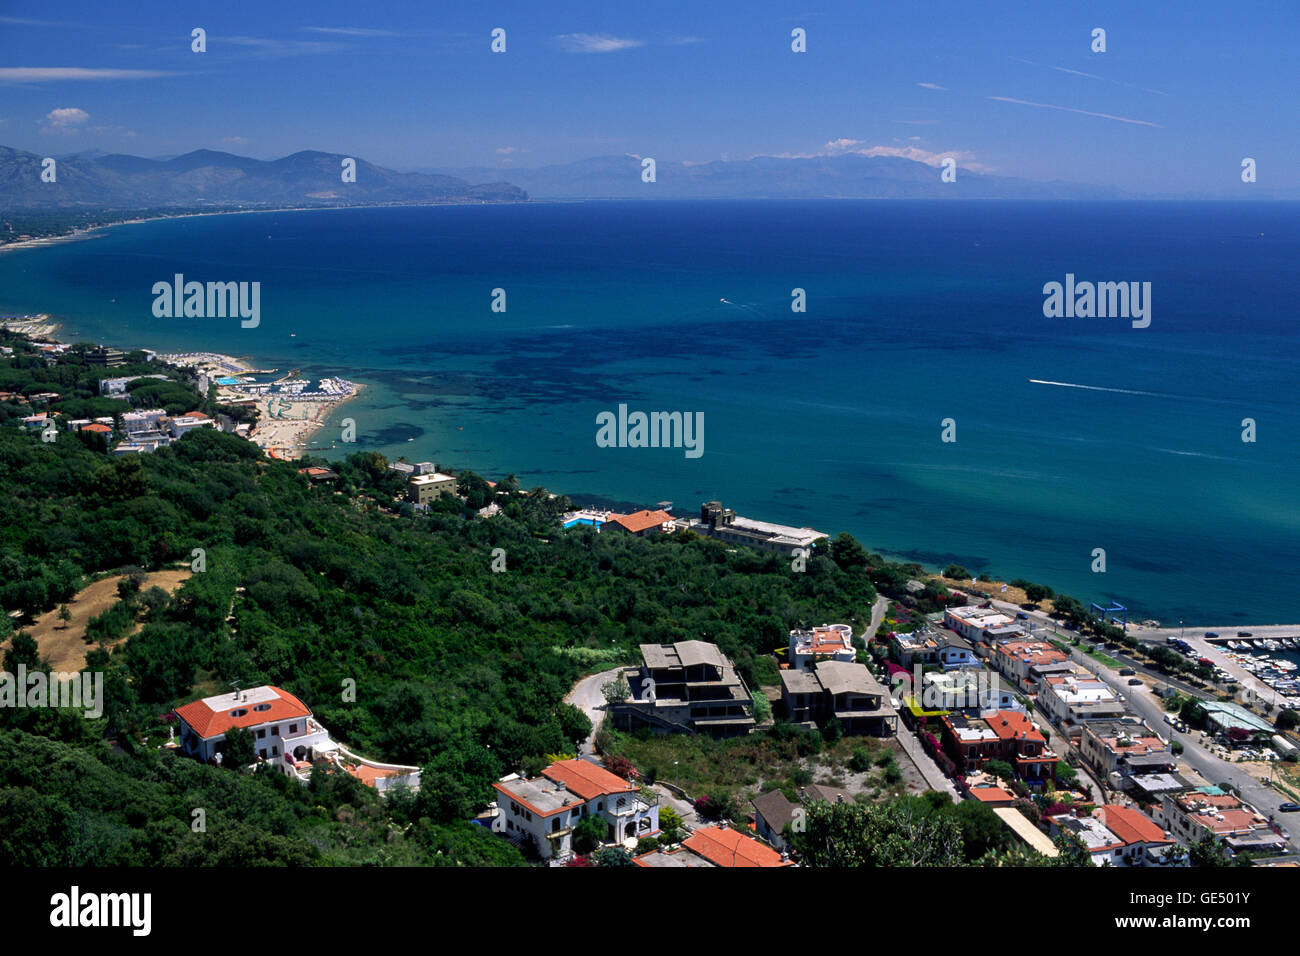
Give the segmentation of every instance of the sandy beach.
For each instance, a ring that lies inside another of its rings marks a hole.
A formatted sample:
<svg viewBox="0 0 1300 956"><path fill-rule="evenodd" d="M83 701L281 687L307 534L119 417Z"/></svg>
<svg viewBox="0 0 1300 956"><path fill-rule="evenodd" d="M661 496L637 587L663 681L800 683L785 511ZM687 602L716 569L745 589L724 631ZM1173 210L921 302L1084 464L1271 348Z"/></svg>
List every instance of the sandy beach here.
<svg viewBox="0 0 1300 956"><path fill-rule="evenodd" d="M258 402L259 420L248 437L270 455L280 459L295 460L301 457L307 450L312 438L340 406L358 395L364 386L356 385L352 393L334 400L314 398L295 398L291 396L277 396L276 403L280 418L269 415L268 403L265 399ZM288 403L287 409L280 403Z"/></svg>

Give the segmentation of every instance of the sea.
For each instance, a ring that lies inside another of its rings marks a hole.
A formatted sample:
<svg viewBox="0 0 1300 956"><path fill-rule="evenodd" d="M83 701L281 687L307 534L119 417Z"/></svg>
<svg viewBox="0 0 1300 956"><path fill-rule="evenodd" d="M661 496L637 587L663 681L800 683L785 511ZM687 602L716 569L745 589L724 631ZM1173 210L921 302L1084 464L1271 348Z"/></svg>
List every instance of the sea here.
<svg viewBox="0 0 1300 956"><path fill-rule="evenodd" d="M1129 618L1222 625L1300 622L1293 579L1300 561L1295 464L1300 454L1300 217L1295 202L608 201L378 208L220 215L121 225L73 242L0 254L0 313L51 313L66 339L167 351L219 350L311 378L338 375L368 386L317 435L313 453L334 459L361 449L548 487L586 505L633 508L669 501L680 516L715 498L744 516L854 535L871 550L939 569L951 562L1004 579L1026 577L1088 602L1127 607ZM179 273L188 280L261 282L260 324L245 329L238 318L155 318L152 288ZM601 447L597 415L633 411L703 414L702 454L681 448ZM1047 317L1045 284L1150 283L1149 326L1121 317ZM356 444L342 443L344 417L355 420Z"/></svg>

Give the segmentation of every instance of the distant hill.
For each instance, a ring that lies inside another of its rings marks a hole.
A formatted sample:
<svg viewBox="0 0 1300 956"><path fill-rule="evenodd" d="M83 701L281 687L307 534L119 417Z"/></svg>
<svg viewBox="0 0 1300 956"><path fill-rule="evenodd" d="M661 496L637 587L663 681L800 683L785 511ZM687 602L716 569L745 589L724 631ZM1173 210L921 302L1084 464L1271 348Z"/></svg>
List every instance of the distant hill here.
<svg viewBox="0 0 1300 956"><path fill-rule="evenodd" d="M508 177L536 199L691 198L998 198L1031 199L1113 199L1132 198L1117 189L1060 182L1041 182L975 173L959 168L956 183L941 183L939 168L909 159L844 154L835 156L800 158L756 157L748 160L720 161L691 165L674 162L658 162L655 184L641 182L641 160L627 155L597 157L572 163L528 169L493 169L482 167L428 170L469 180Z"/></svg>
<svg viewBox="0 0 1300 956"><path fill-rule="evenodd" d="M7 211L91 208L132 208L205 205L222 206L331 206L372 203L514 201L528 199L526 192L493 173L485 183L474 185L463 179L443 174L399 173L356 158L356 183L341 182L343 155L307 150L276 160L263 161L212 150L201 150L164 160L90 151L57 159L56 183L41 182L42 156L0 146L0 208Z"/></svg>

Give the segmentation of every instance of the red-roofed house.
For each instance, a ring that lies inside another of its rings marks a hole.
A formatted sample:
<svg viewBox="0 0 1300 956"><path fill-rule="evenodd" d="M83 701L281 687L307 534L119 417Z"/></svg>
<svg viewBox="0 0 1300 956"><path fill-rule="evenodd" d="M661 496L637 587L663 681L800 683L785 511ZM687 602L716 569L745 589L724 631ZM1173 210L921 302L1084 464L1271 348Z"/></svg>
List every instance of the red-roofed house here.
<svg viewBox="0 0 1300 956"><path fill-rule="evenodd" d="M666 512L661 510L652 511L642 510L628 515L610 514L600 530L615 529L625 531L636 536L643 537L672 530L674 518Z"/></svg>
<svg viewBox="0 0 1300 956"><path fill-rule="evenodd" d="M98 423L91 423L80 427L79 431L97 434L111 435L113 431L111 427Z"/></svg>
<svg viewBox="0 0 1300 956"><path fill-rule="evenodd" d="M1166 850L1175 845L1175 841L1153 820L1134 807L1111 804L1099 806L1093 813L1125 846L1113 855L1112 862L1117 865L1122 862L1132 866L1155 865L1171 865L1163 856ZM1187 854L1182 854L1179 860L1172 865L1188 865Z"/></svg>
<svg viewBox="0 0 1300 956"><path fill-rule="evenodd" d="M530 839L542 859L568 857L572 852L571 835L582 818L595 815L606 824L605 843L626 844L659 833L657 798L637 790L633 784L593 763L578 758L554 762L539 777L525 778L513 774L492 785L497 792L497 811L491 829L517 843Z"/></svg>
<svg viewBox="0 0 1300 956"><path fill-rule="evenodd" d="M783 854L765 845L756 839L730 827L720 825L694 831L682 844L685 848L719 867L781 867L794 865Z"/></svg>
<svg viewBox="0 0 1300 956"><path fill-rule="evenodd" d="M1033 723L1025 714L1015 711L997 711L983 718L1000 742L1000 757L1012 763L1021 779L1029 783L1055 777L1059 756L1048 748L1046 739Z"/></svg>
<svg viewBox="0 0 1300 956"><path fill-rule="evenodd" d="M180 750L208 762L224 750L225 733L236 726L252 731L256 752L264 759L283 760L284 755L299 747L309 748L315 736L326 737L323 731L313 731L308 727L312 712L299 699L278 687L266 686L205 698L176 708L180 724Z"/></svg>
<svg viewBox="0 0 1300 956"><path fill-rule="evenodd" d="M378 763L357 756L335 741L302 701L278 687L266 685L206 698L183 705L175 710L179 725L180 751L206 762L219 761L225 750L226 733L235 728L244 728L251 732L256 756L286 774L306 783L314 763L324 761L382 791L400 784L418 789L420 772L416 767Z"/></svg>

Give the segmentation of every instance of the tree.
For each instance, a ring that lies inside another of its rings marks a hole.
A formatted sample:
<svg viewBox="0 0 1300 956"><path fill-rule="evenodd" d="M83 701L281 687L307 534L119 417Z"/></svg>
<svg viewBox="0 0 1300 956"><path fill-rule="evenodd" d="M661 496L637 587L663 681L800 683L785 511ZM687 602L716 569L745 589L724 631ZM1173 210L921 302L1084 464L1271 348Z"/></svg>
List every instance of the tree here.
<svg viewBox="0 0 1300 956"><path fill-rule="evenodd" d="M968 571L964 566L954 563L950 563L944 570L943 577L953 580L964 580L971 576Z"/></svg>
<svg viewBox="0 0 1300 956"><path fill-rule="evenodd" d="M597 866L619 866L624 867L635 866L631 855L626 848L619 846L606 846L595 851L594 858Z"/></svg>
<svg viewBox="0 0 1300 956"><path fill-rule="evenodd" d="M254 762L256 758L254 738L250 730L242 727L234 727L226 732L222 763L223 767L241 770Z"/></svg>
<svg viewBox="0 0 1300 956"><path fill-rule="evenodd" d="M66 629L72 618L70 610L66 604L61 604L58 611L58 618L62 624L62 629Z"/></svg>
<svg viewBox="0 0 1300 956"><path fill-rule="evenodd" d="M802 863L810 867L954 866L963 863L963 839L960 825L948 815L930 812L910 801L878 805L832 803L818 800L806 809Z"/></svg>
<svg viewBox="0 0 1300 956"><path fill-rule="evenodd" d="M867 566L867 552L855 538L847 532L841 532L832 541L828 550L832 561L842 570L846 571L852 568L862 568Z"/></svg>
<svg viewBox="0 0 1300 956"><path fill-rule="evenodd" d="M680 831L683 824L682 819L672 806L663 803L659 809L659 822L662 835L661 842L669 844L679 842Z"/></svg>
<svg viewBox="0 0 1300 956"><path fill-rule="evenodd" d="M1279 730L1286 731L1292 730L1300 725L1300 713L1293 709L1288 708L1280 710L1274 723Z"/></svg>
<svg viewBox="0 0 1300 956"><path fill-rule="evenodd" d="M573 830L572 844L574 853L581 855L589 854L603 843L608 831L608 826L602 818L593 815L584 817Z"/></svg>
<svg viewBox="0 0 1300 956"><path fill-rule="evenodd" d="M1027 598L1031 603L1036 604L1053 596L1053 589L1045 585L1031 583L1024 588Z"/></svg>
<svg viewBox="0 0 1300 956"><path fill-rule="evenodd" d="M1224 867L1232 865L1232 860L1228 851L1213 834L1207 831L1196 841L1189 845L1189 861L1192 866L1201 867Z"/></svg>
<svg viewBox="0 0 1300 956"><path fill-rule="evenodd" d="M39 666L39 648L36 642L27 631L19 631L12 639L10 646L4 653L4 670L14 675L20 663L30 670Z"/></svg>
<svg viewBox="0 0 1300 956"><path fill-rule="evenodd" d="M1058 762L1056 768L1056 779L1059 785L1067 789L1074 789L1078 781L1078 773L1076 769L1066 762Z"/></svg>
<svg viewBox="0 0 1300 956"><path fill-rule="evenodd" d="M631 694L630 686L621 672L617 679L606 683L602 685L601 691L608 704L615 704L627 700Z"/></svg>
<svg viewBox="0 0 1300 956"><path fill-rule="evenodd" d="M1009 782L1016 778L1014 770L1008 762L998 759L991 759L984 762L981 769L986 773Z"/></svg>
<svg viewBox="0 0 1300 956"><path fill-rule="evenodd" d="M1083 841L1077 834L1061 831L1053 841L1059 852L1058 856L1055 860L1055 864L1059 866L1080 867L1092 865L1091 855Z"/></svg>

